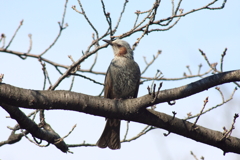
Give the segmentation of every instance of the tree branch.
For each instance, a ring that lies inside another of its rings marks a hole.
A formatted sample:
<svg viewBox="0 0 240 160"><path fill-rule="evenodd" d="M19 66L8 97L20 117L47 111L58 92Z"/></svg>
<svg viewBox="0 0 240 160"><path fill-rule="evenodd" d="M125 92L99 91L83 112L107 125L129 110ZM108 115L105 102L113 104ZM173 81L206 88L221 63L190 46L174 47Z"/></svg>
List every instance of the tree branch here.
<svg viewBox="0 0 240 160"><path fill-rule="evenodd" d="M221 132L216 131L202 127L203 126L196 125L197 130L192 130L192 126L193 124L185 120L179 119L166 114L149 109L144 109L147 107L156 104L184 98L200 92L220 84L237 81L240 81L240 70L236 70L213 75L208 77L181 87L160 91L155 101L152 101L153 96L147 95L134 99L118 100L114 100L91 96L79 93L57 90L59 91L45 91L29 90L15 87L6 84L0 83L0 103L26 108L39 109L59 109L76 111L110 118L116 118L125 120L138 122L149 125L168 130L170 132L178 134L192 139L197 141L217 147L221 149L225 152L229 152L240 153L240 139L231 136L227 139L222 139L223 136ZM4 107L6 110L8 107Z"/></svg>
<svg viewBox="0 0 240 160"><path fill-rule="evenodd" d="M0 102L0 104L2 107L4 109L10 114L11 118L15 119L21 127L21 128L25 129L32 134L33 137L36 137L42 140L45 140L50 143L54 145L58 148L63 152L67 152L68 150L68 148L64 141L62 141L58 143L56 143L57 140L61 138L61 137L52 130L45 130L47 129L42 130L42 129L38 127L38 125L31 120L17 107L11 106ZM22 134L17 134L15 139L14 139L15 141L11 140L13 141L8 143L14 143L20 140L22 136Z"/></svg>

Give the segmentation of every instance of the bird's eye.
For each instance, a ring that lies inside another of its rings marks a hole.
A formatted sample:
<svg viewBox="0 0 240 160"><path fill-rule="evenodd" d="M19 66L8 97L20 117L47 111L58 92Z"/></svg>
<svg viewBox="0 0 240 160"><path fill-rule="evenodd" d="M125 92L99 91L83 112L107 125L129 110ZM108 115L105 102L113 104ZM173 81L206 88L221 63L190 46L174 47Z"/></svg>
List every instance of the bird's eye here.
<svg viewBox="0 0 240 160"><path fill-rule="evenodd" d="M121 47L121 45L117 44L117 47Z"/></svg>

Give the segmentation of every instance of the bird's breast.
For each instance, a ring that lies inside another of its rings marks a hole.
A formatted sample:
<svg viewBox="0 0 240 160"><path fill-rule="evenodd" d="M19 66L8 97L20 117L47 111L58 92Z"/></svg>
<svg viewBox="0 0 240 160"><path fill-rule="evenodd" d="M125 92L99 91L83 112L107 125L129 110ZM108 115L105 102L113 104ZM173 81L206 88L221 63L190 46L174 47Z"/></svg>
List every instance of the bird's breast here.
<svg viewBox="0 0 240 160"><path fill-rule="evenodd" d="M138 85L140 77L140 72L139 68L137 64L134 60L130 59L123 58L121 59L113 59L113 60L110 65L109 70L109 74L111 75L112 83L112 91L114 95L115 98L125 98L134 97L136 89L137 88L136 85Z"/></svg>

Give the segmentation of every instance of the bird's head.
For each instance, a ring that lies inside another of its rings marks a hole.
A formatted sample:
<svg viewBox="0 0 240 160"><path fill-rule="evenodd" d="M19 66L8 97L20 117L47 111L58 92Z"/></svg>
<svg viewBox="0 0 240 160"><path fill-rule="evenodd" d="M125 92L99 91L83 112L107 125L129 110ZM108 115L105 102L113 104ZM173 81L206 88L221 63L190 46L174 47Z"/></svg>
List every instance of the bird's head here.
<svg viewBox="0 0 240 160"><path fill-rule="evenodd" d="M126 41L119 39L117 39L113 41L109 40L102 40L104 41L112 46L114 53L114 55L120 57L124 57L133 59L133 51L130 46Z"/></svg>

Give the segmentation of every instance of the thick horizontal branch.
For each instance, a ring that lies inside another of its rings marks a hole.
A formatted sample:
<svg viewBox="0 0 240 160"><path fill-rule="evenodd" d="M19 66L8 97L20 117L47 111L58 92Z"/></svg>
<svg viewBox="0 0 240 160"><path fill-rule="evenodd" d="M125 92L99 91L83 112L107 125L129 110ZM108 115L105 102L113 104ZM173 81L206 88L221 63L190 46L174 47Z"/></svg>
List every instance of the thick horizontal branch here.
<svg viewBox="0 0 240 160"><path fill-rule="evenodd" d="M67 91L58 90L54 91L43 91L24 89L12 86L4 83L0 83L0 102L11 105L25 108L38 109L57 109L72 110L91 114L95 114L101 116L107 116L109 112L114 117L119 115L122 116L129 112L129 113L133 113L150 106L156 104L184 98L203 91L215 86L225 83L231 82L240 81L240 70L235 70L221 73L207 77L187 85L172 89L160 91L155 101L153 103L153 98L156 98L150 95L146 95L135 99L117 100L105 99L98 97Z"/></svg>
<svg viewBox="0 0 240 160"><path fill-rule="evenodd" d="M146 95L135 99L119 100L114 100L87 95L79 93L58 90L56 91L44 91L30 90L19 88L6 84L0 83L0 103L3 103L24 108L41 109L59 109L76 111L101 116L112 118L116 118L143 123L165 129L169 131L195 140L207 144L220 148L225 152L229 152L240 153L240 139L234 137L230 137L229 140L222 140L222 133L220 132L211 130L200 126L194 126L199 129L192 129L193 124L189 122L158 112L151 110L145 110L146 107L156 104L184 98L218 85L230 82L240 81L240 70L236 70L213 75L190 84L180 87L172 89L160 91L156 99L150 95Z"/></svg>

